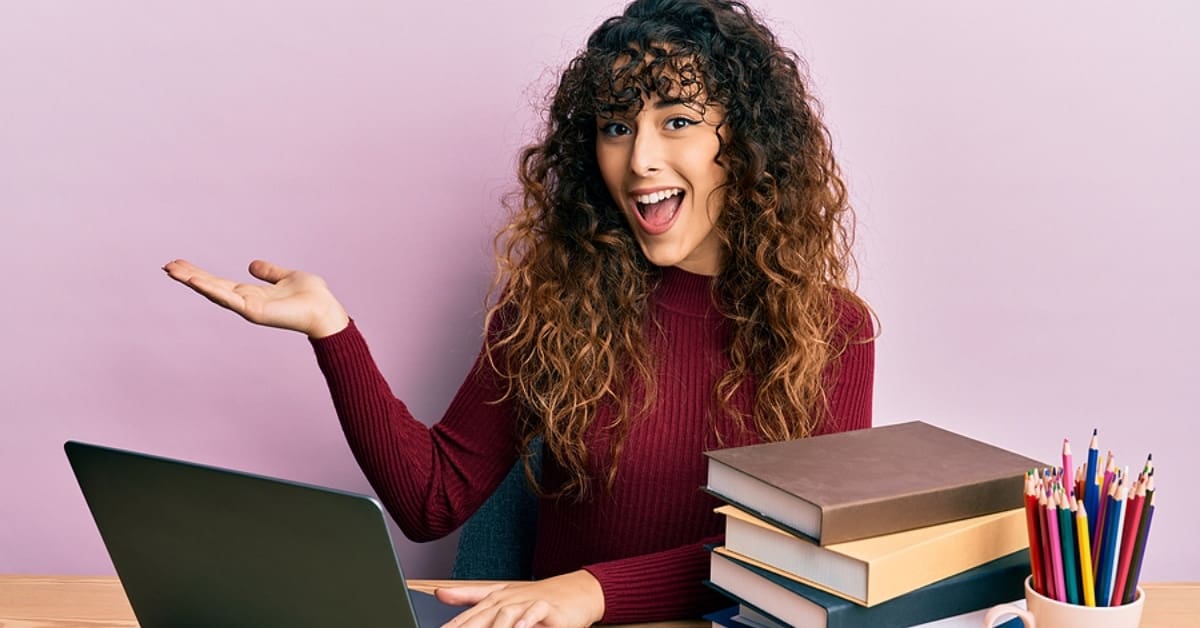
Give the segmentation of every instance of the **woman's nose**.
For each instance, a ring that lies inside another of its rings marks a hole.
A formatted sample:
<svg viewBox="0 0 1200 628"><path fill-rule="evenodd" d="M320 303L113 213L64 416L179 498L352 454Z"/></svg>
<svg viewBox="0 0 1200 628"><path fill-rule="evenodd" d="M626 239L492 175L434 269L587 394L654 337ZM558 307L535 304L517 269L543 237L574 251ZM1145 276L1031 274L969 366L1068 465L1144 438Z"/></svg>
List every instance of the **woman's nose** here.
<svg viewBox="0 0 1200 628"><path fill-rule="evenodd" d="M638 131L634 137L633 147L630 156L630 167L633 173L643 177L652 175L662 169L662 147L661 138L651 131Z"/></svg>

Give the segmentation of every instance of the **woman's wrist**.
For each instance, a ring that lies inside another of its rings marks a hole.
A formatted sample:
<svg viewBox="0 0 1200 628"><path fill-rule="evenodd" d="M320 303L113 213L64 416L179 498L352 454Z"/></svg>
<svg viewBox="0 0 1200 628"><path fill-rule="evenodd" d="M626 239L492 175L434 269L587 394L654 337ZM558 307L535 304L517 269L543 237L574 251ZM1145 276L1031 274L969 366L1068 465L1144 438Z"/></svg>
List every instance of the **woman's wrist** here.
<svg viewBox="0 0 1200 628"><path fill-rule="evenodd" d="M348 315L339 303L335 302L324 315L316 317L313 323L306 331L309 338L314 339L322 339L337 333L345 329L349 324L349 319Z"/></svg>
<svg viewBox="0 0 1200 628"><path fill-rule="evenodd" d="M588 599L586 611L588 620L592 623L599 623L603 618L606 606L603 589L600 583L593 574L586 570L582 569L562 575L564 579L569 578L572 585L578 587L583 594L580 599Z"/></svg>

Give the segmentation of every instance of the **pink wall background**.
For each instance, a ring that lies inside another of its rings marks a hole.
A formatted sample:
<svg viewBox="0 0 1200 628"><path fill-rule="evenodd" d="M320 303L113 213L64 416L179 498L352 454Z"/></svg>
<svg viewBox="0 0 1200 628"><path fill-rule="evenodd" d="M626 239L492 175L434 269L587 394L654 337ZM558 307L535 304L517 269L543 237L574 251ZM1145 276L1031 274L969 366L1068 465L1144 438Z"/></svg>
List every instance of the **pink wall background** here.
<svg viewBox="0 0 1200 628"><path fill-rule="evenodd" d="M158 266L180 255L234 277L256 256L324 275L364 330L392 387L421 417L438 418L478 349L483 293L491 274L490 239L500 220L499 197L512 187L513 156L537 121L531 106L600 19L620 9L612 2L445 3L220 1L193 5L127 1L80 3L21 0L0 3L0 259L4 297L0 313L0 572L112 573L108 560L60 448L71 437L359 491L369 490L347 449L307 342L299 335L251 327L166 280ZM1199 171L1200 42L1191 31L1200 9L1185 1L1158 5L912 2L896 4L757 1L785 41L808 57L860 216L861 289L884 322L878 349L876 416L880 424L920 418L1050 461L1068 436L1080 458L1093 426L1124 463L1136 466L1152 451L1158 468L1159 508L1144 578L1200 580L1200 553L1193 534L1200 499L1192 479L1198 341L1190 316L1199 306L1195 178ZM455 539L421 546L396 538L409 575L446 576Z"/></svg>

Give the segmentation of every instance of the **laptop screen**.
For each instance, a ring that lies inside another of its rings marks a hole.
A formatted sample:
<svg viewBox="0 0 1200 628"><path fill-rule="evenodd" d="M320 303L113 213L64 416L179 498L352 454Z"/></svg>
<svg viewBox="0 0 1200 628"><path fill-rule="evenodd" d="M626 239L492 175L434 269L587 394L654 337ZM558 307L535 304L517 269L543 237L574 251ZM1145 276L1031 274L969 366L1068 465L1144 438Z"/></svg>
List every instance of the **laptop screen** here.
<svg viewBox="0 0 1200 628"><path fill-rule="evenodd" d="M71 465L136 616L143 628L190 626L217 627L437 626L464 609L441 604L431 596L407 590L379 502L368 496L73 441L64 445Z"/></svg>

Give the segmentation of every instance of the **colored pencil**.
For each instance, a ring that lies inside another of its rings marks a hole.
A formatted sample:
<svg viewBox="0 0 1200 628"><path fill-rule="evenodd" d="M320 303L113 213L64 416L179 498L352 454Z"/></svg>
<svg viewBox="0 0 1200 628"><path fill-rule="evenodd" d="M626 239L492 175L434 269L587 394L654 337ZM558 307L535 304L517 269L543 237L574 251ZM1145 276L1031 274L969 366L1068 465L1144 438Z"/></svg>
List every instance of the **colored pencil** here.
<svg viewBox="0 0 1200 628"><path fill-rule="evenodd" d="M1058 511L1056 503L1051 498L1047 498L1046 516L1047 528L1047 535L1050 541L1050 552L1054 581L1054 599L1063 602L1067 601L1065 578L1063 568L1061 540L1058 523Z"/></svg>
<svg viewBox="0 0 1200 628"><path fill-rule="evenodd" d="M1095 535L1094 525L1096 518L1096 500L1098 489L1096 485L1096 479L1098 471L1097 464L1098 452L1098 428L1094 428L1088 449L1085 478L1083 507L1089 517L1089 535Z"/></svg>
<svg viewBox="0 0 1200 628"><path fill-rule="evenodd" d="M1093 566L1094 570L1094 583L1096 591L1096 600L1099 607L1107 602L1106 589L1104 585L1106 569L1105 560L1109 555L1100 549L1105 545L1105 540L1109 536L1112 520L1109 518L1097 525L1097 534L1092 540L1092 551L1096 561ZM1111 486L1109 492L1101 497L1101 516L1110 508L1109 502L1116 498L1111 492L1116 488Z"/></svg>
<svg viewBox="0 0 1200 628"><path fill-rule="evenodd" d="M1096 529L1092 539L1093 563L1097 570L1100 564L1099 553L1102 548L1105 539L1104 530L1106 530L1106 512L1110 503L1110 493L1113 479L1116 474L1115 462L1113 452L1109 450L1106 457L1106 466L1103 479L1099 489L1098 510Z"/></svg>
<svg viewBox="0 0 1200 628"><path fill-rule="evenodd" d="M1127 579L1123 599L1123 603L1131 602L1136 594L1137 581L1144 552L1146 539L1148 533L1149 523L1154 502L1154 484L1153 469L1146 478L1146 496L1137 529L1137 534L1130 566L1130 574Z"/></svg>
<svg viewBox="0 0 1200 628"><path fill-rule="evenodd" d="M1129 488L1122 482L1115 486L1117 495L1109 505L1108 517L1111 521L1103 552L1105 569L1103 576L1103 589L1098 592L1098 604L1112 606L1112 596L1115 579L1121 534L1124 520L1123 511Z"/></svg>
<svg viewBox="0 0 1200 628"><path fill-rule="evenodd" d="M1035 590L1044 595L1045 591L1043 580L1041 535L1039 529L1040 518L1037 511L1038 507L1034 471L1030 470L1026 475L1025 484L1025 505L1027 528L1030 543L1029 547L1032 572L1032 585Z"/></svg>
<svg viewBox="0 0 1200 628"><path fill-rule="evenodd" d="M1135 546L1131 567L1131 574L1128 580L1125 593L1123 599L1123 603L1133 602L1136 595L1145 548L1154 509L1154 494L1149 494L1148 502L1143 510L1144 516L1140 526L1137 540Z"/></svg>
<svg viewBox="0 0 1200 628"><path fill-rule="evenodd" d="M1041 558L1043 565L1043 583L1045 590L1041 593L1050 598L1055 598L1056 592L1049 528L1047 520L1047 500L1044 491L1039 491L1038 501L1039 531L1041 539Z"/></svg>
<svg viewBox="0 0 1200 628"><path fill-rule="evenodd" d="M1077 586L1078 561L1076 557L1073 522L1069 508L1065 502L1066 497L1063 490L1059 490L1056 495L1058 510L1058 521L1061 540L1063 571L1066 590L1066 601L1072 604L1080 604L1081 602Z"/></svg>
<svg viewBox="0 0 1200 628"><path fill-rule="evenodd" d="M1076 522L1080 563L1079 568L1084 604L1092 607L1096 606L1094 578L1092 570L1087 509L1083 505L1072 500L1071 509L1076 513Z"/></svg>
<svg viewBox="0 0 1200 628"><path fill-rule="evenodd" d="M1074 489L1075 471L1073 467L1073 458L1068 438L1064 438L1062 447L1063 475L1063 481L1064 487L1069 489L1068 497Z"/></svg>
<svg viewBox="0 0 1200 628"><path fill-rule="evenodd" d="M1119 545L1119 555L1111 605L1120 605L1123 599L1131 560L1145 499L1145 485L1141 477L1137 483L1135 488L1125 506L1124 528Z"/></svg>

